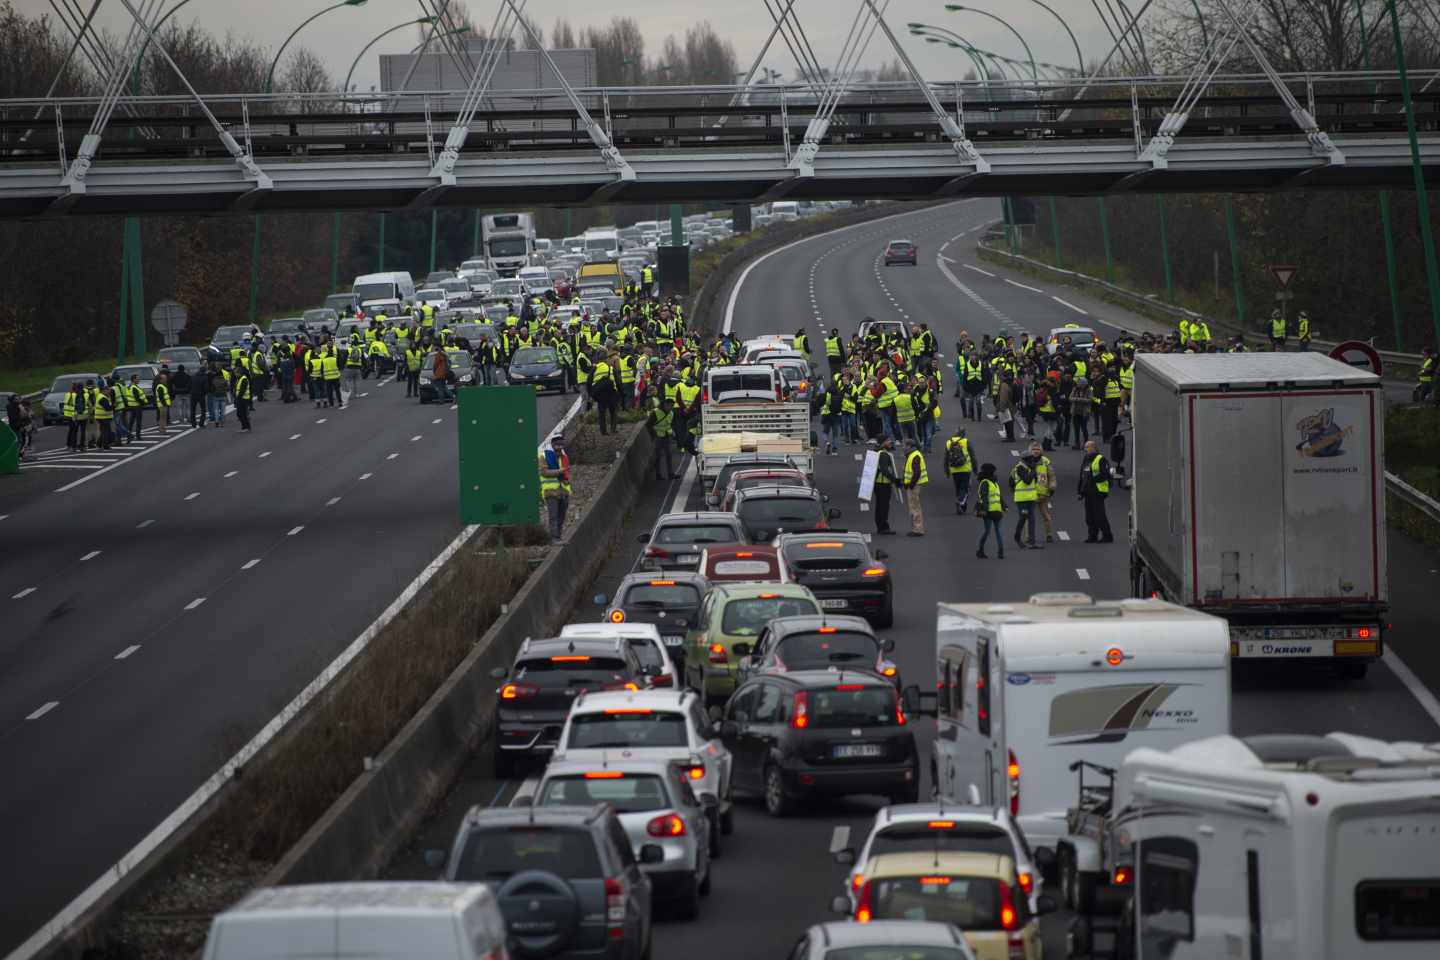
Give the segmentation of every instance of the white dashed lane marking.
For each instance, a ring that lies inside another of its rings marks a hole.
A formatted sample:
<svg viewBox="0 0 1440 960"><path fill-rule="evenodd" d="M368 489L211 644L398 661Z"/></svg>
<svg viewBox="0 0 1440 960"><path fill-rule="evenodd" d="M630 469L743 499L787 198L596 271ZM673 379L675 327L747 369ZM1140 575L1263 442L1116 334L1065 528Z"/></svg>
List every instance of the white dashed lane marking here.
<svg viewBox="0 0 1440 960"><path fill-rule="evenodd" d="M12 596L12 599L22 599L37 591L37 588L32 586L23 589Z"/></svg>
<svg viewBox="0 0 1440 960"><path fill-rule="evenodd" d="M192 492L183 499L188 502L199 497L201 493L197 492Z"/></svg>
<svg viewBox="0 0 1440 960"><path fill-rule="evenodd" d="M103 552L99 550L94 550L87 553L80 558L80 562L86 562L100 555Z"/></svg>
<svg viewBox="0 0 1440 960"><path fill-rule="evenodd" d="M293 528L287 532L287 536L294 536L298 534L303 531L304 527L302 524Z"/></svg>
<svg viewBox="0 0 1440 960"><path fill-rule="evenodd" d="M258 565L262 561L258 558L249 561L240 568L243 570L249 570Z"/></svg>
<svg viewBox="0 0 1440 960"><path fill-rule="evenodd" d="M441 418L437 418L433 420L432 419L432 424L439 424L443 421L442 420Z"/></svg>
<svg viewBox="0 0 1440 960"><path fill-rule="evenodd" d="M1064 541L1069 541L1070 539L1068 532L1064 531L1057 531L1056 536L1059 540Z"/></svg>
<svg viewBox="0 0 1440 960"><path fill-rule="evenodd" d="M113 659L118 660L123 660L128 658L140 649L141 649L140 645L131 645L119 652Z"/></svg>
<svg viewBox="0 0 1440 960"><path fill-rule="evenodd" d="M1043 293L1044 291L1038 288L1012 280L1008 278L1003 278L1006 283L1019 288L1038 293Z"/></svg>
<svg viewBox="0 0 1440 960"><path fill-rule="evenodd" d="M58 707L59 701L49 701L25 717L26 721L31 721L39 719Z"/></svg>
<svg viewBox="0 0 1440 960"><path fill-rule="evenodd" d="M1086 568L1076 568L1077 577L1082 580L1087 580L1091 579L1090 574Z"/></svg>
<svg viewBox="0 0 1440 960"><path fill-rule="evenodd" d="M361 481L370 479L374 475L371 473L366 473L361 475L359 478Z"/></svg>
<svg viewBox="0 0 1440 960"><path fill-rule="evenodd" d="M317 425L326 423L328 420L328 418L321 418L316 421Z"/></svg>
<svg viewBox="0 0 1440 960"><path fill-rule="evenodd" d="M399 457L399 453L392 453L387 456L386 460L393 460Z"/></svg>
<svg viewBox="0 0 1440 960"><path fill-rule="evenodd" d="M337 496L332 498L326 502L325 506L329 507L339 502L341 498Z"/></svg>
<svg viewBox="0 0 1440 960"><path fill-rule="evenodd" d="M996 274L973 265L967 263L961 265L972 271L992 278L996 276ZM956 262L947 258L943 258L950 262Z"/></svg>
<svg viewBox="0 0 1440 960"><path fill-rule="evenodd" d="M143 529L151 525L155 522L153 519L148 519L143 521L137 525L136 529Z"/></svg>
<svg viewBox="0 0 1440 960"><path fill-rule="evenodd" d="M258 458L262 459L267 458L271 455L272 451L264 451L259 454Z"/></svg>
<svg viewBox="0 0 1440 960"><path fill-rule="evenodd" d="M298 433L288 437L292 441L301 438L302 434Z"/></svg>
<svg viewBox="0 0 1440 960"><path fill-rule="evenodd" d="M225 479L233 478L234 476L238 475L238 471L232 470L223 475Z"/></svg>
<svg viewBox="0 0 1440 960"><path fill-rule="evenodd" d="M415 442L421 440L423 435L416 435L411 438L411 442Z"/></svg>
<svg viewBox="0 0 1440 960"><path fill-rule="evenodd" d="M193 600L183 608L184 610L189 611L196 609L204 603L207 598L203 597L200 597Z"/></svg>
<svg viewBox="0 0 1440 960"><path fill-rule="evenodd" d="M1087 311L1075 305L1064 300L1057 296L1052 295L1051 299L1060 304L1082 315L1088 316L1089 315Z"/></svg>

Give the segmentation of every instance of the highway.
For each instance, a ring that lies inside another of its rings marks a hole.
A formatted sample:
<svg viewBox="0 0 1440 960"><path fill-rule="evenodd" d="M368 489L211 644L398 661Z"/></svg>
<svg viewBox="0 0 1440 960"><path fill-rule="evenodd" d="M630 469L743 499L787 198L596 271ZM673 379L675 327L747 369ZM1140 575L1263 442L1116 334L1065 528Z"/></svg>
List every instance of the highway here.
<svg viewBox="0 0 1440 960"><path fill-rule="evenodd" d="M812 345L821 343L820 331L836 325L847 338L865 315L929 322L950 362L961 329L975 337L1026 328L1037 334L1070 320L1093 326L1108 339L1123 326L1136 333L1157 327L1117 307L983 263L974 256L974 238L1000 211L995 201L964 201L801 241L754 263L734 300L733 330L743 336L808 328ZM1112 495L1108 510L1117 543L1085 545L1082 506L1073 496L1079 454L1062 448L1051 455L1060 475L1055 511L1060 539L1042 551L1008 550L1005 561L974 558L979 520L956 516L940 452L931 455L924 504L928 536L882 538L897 587L894 658L902 676L923 688L934 680L933 633L936 602L1023 599L1034 592L1079 590L1105 600L1125 596L1129 588L1125 498ZM787 821L771 819L756 805L742 805L715 872L714 889L696 922L665 921L656 929L657 958L784 957L808 924L829 920L828 901L840 891L845 870L827 855L836 826L865 830L880 798L856 798L812 807ZM1440 739L1440 708L1429 691L1440 690L1440 657L1433 651L1434 622L1427 622L1440 581L1440 553L1390 531L1390 572L1394 605L1389 643L1404 665L1377 665L1362 682L1348 682L1292 670L1237 682L1231 722L1238 735L1266 732L1322 733L1341 730L1389 739ZM435 877L423 854L448 848L459 820L469 805L505 804L533 788L532 781L495 781L487 755L474 757L442 810L428 822L387 876ZM609 593L635 560L634 534L649 530L657 512L702 503L698 486L684 479L650 489L628 522L619 548L590 592ZM837 526L872 531L870 515L857 509L858 446L817 460L817 481L844 513ZM993 421L968 424L978 463L993 462L1005 474L1021 444L1004 442ZM920 266L879 267L875 262L886 239L907 238L920 245ZM1045 920L1046 956L1064 956L1065 916ZM951 372L947 371L941 438L960 421ZM918 723L922 755L927 757L934 723ZM898 504L891 512L892 526L905 530L906 513ZM1006 518L1006 535L1013 533L1013 510Z"/></svg>
<svg viewBox="0 0 1440 960"><path fill-rule="evenodd" d="M8 481L0 518L0 767L7 772L0 807L10 868L0 880L0 957L12 949L105 872L196 790L378 616L459 532L455 415L450 404L420 405L396 383L368 380L346 409L316 409L309 401L284 406L272 397L253 412L254 432L241 434L232 414L223 429L181 430L103 468L28 469ZM574 402L574 396L541 398L539 424L542 437ZM63 428L43 430L41 448L64 447Z"/></svg>

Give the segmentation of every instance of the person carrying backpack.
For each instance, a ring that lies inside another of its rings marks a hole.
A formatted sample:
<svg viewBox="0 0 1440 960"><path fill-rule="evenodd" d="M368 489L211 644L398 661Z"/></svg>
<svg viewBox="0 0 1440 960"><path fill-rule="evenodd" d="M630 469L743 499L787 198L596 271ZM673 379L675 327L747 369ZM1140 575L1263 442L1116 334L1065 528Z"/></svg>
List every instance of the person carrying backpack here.
<svg viewBox="0 0 1440 960"><path fill-rule="evenodd" d="M957 514L963 515L967 507L970 484L974 466L965 427L957 427L954 434L945 441L945 461L946 469L954 484Z"/></svg>

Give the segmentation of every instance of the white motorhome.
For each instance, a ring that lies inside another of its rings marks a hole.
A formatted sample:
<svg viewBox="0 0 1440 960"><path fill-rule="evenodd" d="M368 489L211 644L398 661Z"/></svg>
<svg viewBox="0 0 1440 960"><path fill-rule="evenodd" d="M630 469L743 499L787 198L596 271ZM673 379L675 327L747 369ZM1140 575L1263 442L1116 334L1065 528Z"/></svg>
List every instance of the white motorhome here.
<svg viewBox="0 0 1440 960"><path fill-rule="evenodd" d="M1136 746L1169 747L1230 731L1229 637L1225 621L1165 601L1132 599L1098 603L1082 593L1041 593L1021 603L938 604L936 628L937 688L935 710L938 732L932 748L932 774L943 798L967 803L973 783L983 804L1007 803L1033 847L1053 851L1066 831L1066 808L1073 802L1075 779L1068 766L1078 760L1115 766Z"/></svg>
<svg viewBox="0 0 1440 960"><path fill-rule="evenodd" d="M352 286L352 293L360 303L375 300L398 300L402 305L414 303L415 285L410 273L403 271L396 271L355 276Z"/></svg>
<svg viewBox="0 0 1440 960"><path fill-rule="evenodd" d="M1123 911L1119 936L1136 945L1132 957L1202 960L1422 960L1440 956L1440 744L1389 743L1341 733L1324 736L1211 737L1165 751L1145 748L1129 754L1117 774L1114 807L1123 820L1119 827L1134 853L1133 898Z"/></svg>

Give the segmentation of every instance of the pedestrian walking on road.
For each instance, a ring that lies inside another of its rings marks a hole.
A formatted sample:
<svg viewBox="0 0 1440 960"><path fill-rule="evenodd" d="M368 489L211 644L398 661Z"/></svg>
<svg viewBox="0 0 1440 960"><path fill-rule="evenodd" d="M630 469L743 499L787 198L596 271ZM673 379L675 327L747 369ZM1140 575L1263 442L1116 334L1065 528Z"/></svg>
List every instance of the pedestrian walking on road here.
<svg viewBox="0 0 1440 960"><path fill-rule="evenodd" d="M1004 559L1002 522L1005 506L999 485L995 478L996 468L992 462L981 465L979 478L976 488L976 515L982 519L983 525L976 552L977 558L986 559L985 547L991 532L994 531L998 559Z"/></svg>
<svg viewBox="0 0 1440 960"><path fill-rule="evenodd" d="M546 507L549 531L552 543L563 543L563 532L571 491L570 459L565 449L566 443L564 436L558 434L551 439L550 448L541 452L539 464L541 495Z"/></svg>
<svg viewBox="0 0 1440 960"><path fill-rule="evenodd" d="M893 454L893 441L887 438L880 445L873 439L868 442L872 445L878 445L878 461L871 504L875 515L876 531L877 535L895 535L895 531L889 526L889 514L892 500L900 481Z"/></svg>
<svg viewBox="0 0 1440 960"><path fill-rule="evenodd" d="M208 389L209 377L208 371L201 365L193 374L187 373L182 365L177 373L177 393L180 392L178 378L183 376L187 379L183 394L186 404L186 418L191 428L198 428L204 425L206 409L205 397Z"/></svg>
<svg viewBox="0 0 1440 960"><path fill-rule="evenodd" d="M674 479L673 443L674 421L673 403L666 397L661 399L658 407L651 408L647 420L647 430L655 441L654 469L656 481L661 479L660 466L662 459L665 465L665 480Z"/></svg>
<svg viewBox="0 0 1440 960"><path fill-rule="evenodd" d="M142 439L144 409L147 401L143 388L139 385L139 376L136 374L131 376L129 385L121 388L125 394L125 402L127 414L127 429L135 441Z"/></svg>
<svg viewBox="0 0 1440 960"><path fill-rule="evenodd" d="M1038 497L1038 485L1034 470L1025 460L1021 460L1012 468L1009 479L1014 503L1017 511L1017 518L1014 534L1014 541L1017 548L1023 549L1027 547L1034 549L1038 547L1036 539L1036 504ZM1028 524L1029 529L1028 542L1021 539Z"/></svg>
<svg viewBox="0 0 1440 960"><path fill-rule="evenodd" d="M1107 459L1099 453L1098 443L1092 439L1086 440L1079 478L1079 496L1084 501L1087 532L1086 543L1112 543L1114 539L1106 512L1106 503L1112 478L1110 465Z"/></svg>
<svg viewBox="0 0 1440 960"><path fill-rule="evenodd" d="M228 389L228 383L222 370L218 365L212 362L206 381L205 398L208 421L217 428L223 428Z"/></svg>
<svg viewBox="0 0 1440 960"><path fill-rule="evenodd" d="M928 483L928 472L924 454L919 448L917 441L913 438L906 440L907 452L903 482L906 489L907 502L911 523L911 529L906 535L912 537L920 537L925 535L921 497L924 486Z"/></svg>
<svg viewBox="0 0 1440 960"><path fill-rule="evenodd" d="M63 415L67 425L67 448L73 450L82 450L84 445L84 432L83 419L86 414L86 395L78 382L71 384L70 391L65 395L62 406Z"/></svg>
<svg viewBox="0 0 1440 960"><path fill-rule="evenodd" d="M1044 453L1042 444L1038 442L1031 442L1027 461L1035 472L1037 489L1036 512L1045 530L1045 541L1052 544L1054 530L1053 521L1052 498L1056 488L1056 473L1052 462Z"/></svg>
<svg viewBox="0 0 1440 960"><path fill-rule="evenodd" d="M966 510L974 464L970 449L970 444L964 427L957 427L954 434L945 441L945 459L947 471L954 485L957 514L963 515Z"/></svg>
<svg viewBox="0 0 1440 960"><path fill-rule="evenodd" d="M241 425L241 432L250 432L251 426L249 415L253 400L250 374L242 367L237 372L233 383L236 415Z"/></svg>
<svg viewBox="0 0 1440 960"><path fill-rule="evenodd" d="M156 411L156 422L162 433L167 432L170 424L171 405L173 397L170 375L166 372L161 372L157 377L154 387L154 400Z"/></svg>

